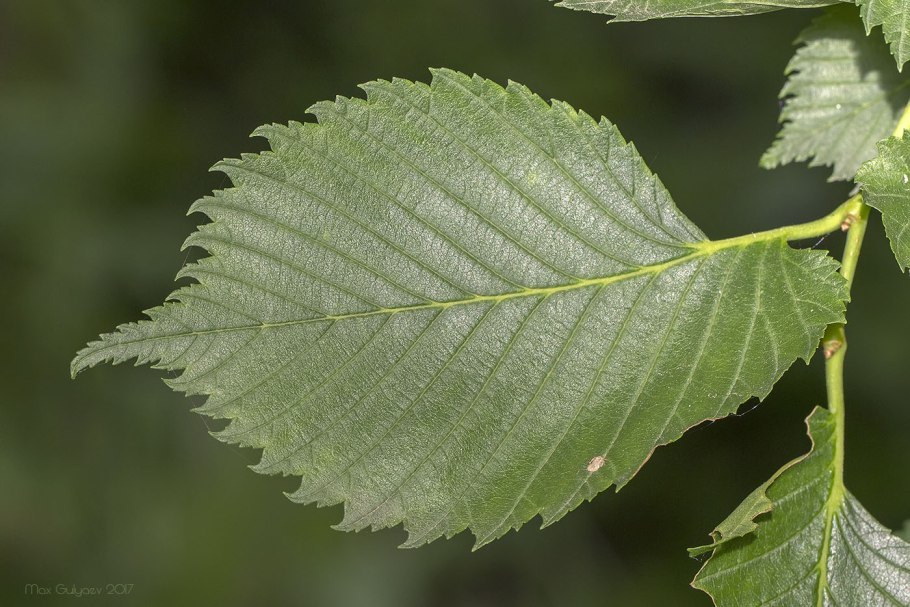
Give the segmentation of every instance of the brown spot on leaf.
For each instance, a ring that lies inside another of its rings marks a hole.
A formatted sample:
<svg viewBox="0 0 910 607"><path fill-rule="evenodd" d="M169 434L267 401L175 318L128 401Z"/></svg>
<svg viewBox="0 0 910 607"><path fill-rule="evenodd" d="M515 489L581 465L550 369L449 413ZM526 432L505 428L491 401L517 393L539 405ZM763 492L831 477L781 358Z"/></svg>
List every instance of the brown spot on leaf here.
<svg viewBox="0 0 910 607"><path fill-rule="evenodd" d="M605 463L605 458L602 456L594 456L590 461L587 466L587 472L593 473L599 470Z"/></svg>

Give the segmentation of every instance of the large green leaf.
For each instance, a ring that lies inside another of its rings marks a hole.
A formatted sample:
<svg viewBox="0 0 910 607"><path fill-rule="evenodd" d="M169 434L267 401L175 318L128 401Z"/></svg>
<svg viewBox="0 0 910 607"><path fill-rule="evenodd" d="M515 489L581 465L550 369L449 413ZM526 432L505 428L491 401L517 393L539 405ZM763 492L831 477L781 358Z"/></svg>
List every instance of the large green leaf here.
<svg viewBox="0 0 910 607"><path fill-rule="evenodd" d="M875 27L881 25L884 36L890 47L899 68L903 66L910 57L910 0L855 0L860 7L860 12L868 33Z"/></svg>
<svg viewBox="0 0 910 607"><path fill-rule="evenodd" d="M910 134L905 133L901 139L891 137L879 143L877 157L863 165L856 178L862 187L863 197L866 203L882 212L883 223L894 254L902 268L910 268Z"/></svg>
<svg viewBox="0 0 910 607"><path fill-rule="evenodd" d="M718 607L799 606L819 605L847 607L910 606L910 546L881 526L842 485L835 471L838 454L835 448L836 426L834 416L825 409L816 409L807 421L814 446L808 455L786 466L766 485L765 498L771 501L771 509L752 509L757 518L753 529L737 526L746 533L740 535L715 533L714 553L696 577L692 585L709 593ZM754 493L746 502L748 510L756 499ZM723 524L717 529L730 528L731 524Z"/></svg>
<svg viewBox="0 0 910 607"><path fill-rule="evenodd" d="M653 0L649 1L633 0L560 0L556 6L613 16L615 21L643 21L651 19L674 17L709 16L737 16L755 14L788 8L815 8L834 4L839 0L761 0L750 2L723 0Z"/></svg>
<svg viewBox="0 0 910 607"><path fill-rule="evenodd" d="M799 37L797 42L802 44L787 67L788 80L781 92L781 97L786 99L780 118L784 125L777 139L761 160L762 166L769 168L795 161L811 160L810 166L833 165L832 179L852 179L861 163L875 156L875 143L890 134L898 120L898 115L910 96L906 81L901 79L885 46L879 39L866 36L854 7L845 6L831 9L812 23Z"/></svg>
<svg viewBox="0 0 910 607"><path fill-rule="evenodd" d="M212 254L180 273L199 282L179 289L145 321L124 325L81 351L73 362L73 373L102 361L136 360L185 372L170 384L178 390L210 396L199 412L232 420L218 438L264 450L257 471L302 476L294 501L346 504L343 530L406 524L412 546L470 527L481 545L540 514L547 524L611 485L623 486L659 446L674 440L692 425L727 415L752 396L763 397L796 357L810 358L827 323L841 321L846 290L835 263L820 251L791 249L776 232L711 242L677 210L663 186L609 121L597 122L560 101L548 104L517 83L504 88L480 78L437 69L431 86L401 80L366 83L367 100L341 98L312 106L319 123L262 127L272 151L218 164L236 186L199 201L191 208L212 218L186 241Z"/></svg>

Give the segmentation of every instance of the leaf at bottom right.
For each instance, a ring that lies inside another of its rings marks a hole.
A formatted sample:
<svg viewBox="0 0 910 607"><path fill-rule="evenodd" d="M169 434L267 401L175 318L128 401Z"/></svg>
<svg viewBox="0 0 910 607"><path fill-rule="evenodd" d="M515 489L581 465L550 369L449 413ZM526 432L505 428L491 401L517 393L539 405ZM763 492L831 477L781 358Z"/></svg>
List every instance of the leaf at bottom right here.
<svg viewBox="0 0 910 607"><path fill-rule="evenodd" d="M876 521L844 487L837 471L838 459L835 418L827 409L816 408L807 420L813 445L811 452L782 468L765 486L764 496L752 495L732 516L742 517L743 510L755 512L754 527L723 523L713 532L712 554L691 585L708 593L718 607L773 606L787 607L818 606L851 607L910 606L910 546ZM725 529L742 530L742 534L724 533ZM759 505L770 501L770 509ZM694 554L705 550L693 549Z"/></svg>

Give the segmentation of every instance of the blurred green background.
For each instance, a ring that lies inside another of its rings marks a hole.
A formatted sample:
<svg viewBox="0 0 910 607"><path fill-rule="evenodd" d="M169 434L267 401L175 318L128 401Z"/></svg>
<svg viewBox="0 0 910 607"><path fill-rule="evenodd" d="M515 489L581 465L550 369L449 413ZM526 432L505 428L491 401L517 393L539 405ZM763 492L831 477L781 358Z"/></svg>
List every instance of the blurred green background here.
<svg viewBox="0 0 910 607"><path fill-rule="evenodd" d="M294 505L282 496L294 480L257 476L245 468L258 454L210 439L206 420L188 411L193 403L171 391L148 369L101 367L70 381L67 363L85 341L163 300L186 257L178 246L201 218L183 216L190 202L226 182L207 168L220 158L263 147L246 136L260 123L304 118L309 104L338 94L357 95L356 83L395 76L427 80L429 66L445 66L503 81L509 78L616 122L674 194L679 206L714 238L817 218L846 196L848 185L826 183L828 171L800 166L763 172L756 161L776 131L777 96L795 36L816 12L794 11L740 19L687 20L607 26L603 17L554 8L547 0L431 0L398 4L373 0L273 0L268 3L160 0L0 0L0 266L4 280L0 372L0 605L50 604L388 606L710 606L710 599L686 586L699 565L686 555L747 493L808 447L802 420L824 397L821 365L797 363L765 403L747 414L697 429L676 445L661 449L621 495L604 494L542 532L533 523L474 554L467 534L414 551L398 550L402 529L350 535L330 530L342 511ZM894 263L875 217L861 264L850 312L847 476L852 490L884 524L897 529L910 514L910 469L907 352L910 283ZM131 595L103 600L23 596L29 582L44 586L134 584ZM820 246L839 251L843 239L832 236Z"/></svg>

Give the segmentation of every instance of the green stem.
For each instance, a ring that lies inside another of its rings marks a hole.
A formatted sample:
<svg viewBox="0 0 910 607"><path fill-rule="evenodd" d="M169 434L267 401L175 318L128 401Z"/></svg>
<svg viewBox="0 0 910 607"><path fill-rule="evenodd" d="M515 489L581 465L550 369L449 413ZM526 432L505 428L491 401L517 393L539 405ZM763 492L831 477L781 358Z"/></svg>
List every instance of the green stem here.
<svg viewBox="0 0 910 607"><path fill-rule="evenodd" d="M823 555L827 555L829 549L833 520L842 503L845 493L844 477L845 435L844 363L847 347L844 323L835 323L828 326L822 341L823 350L826 360L825 370L828 408L834 418L835 427L834 466L834 476L831 490L826 505L826 525ZM861 195L857 195L852 200L858 205L847 221L848 233L840 272L847 282L849 290L852 286L868 222L870 208L863 203ZM826 569L826 557L821 560L821 566ZM820 580L827 578L823 571Z"/></svg>
<svg viewBox="0 0 910 607"><path fill-rule="evenodd" d="M836 428L835 493L843 493L844 421L844 402L843 371L846 343L844 324L837 323L829 326L823 339L823 346L826 358L826 381L829 411L835 416ZM849 229L842 260L841 273L848 283L848 291L852 286L866 230L871 209L862 201L862 194L858 194L836 209L835 214L847 204L850 208L848 217L844 225ZM910 128L910 103L904 109L892 136L901 137L906 129Z"/></svg>
<svg viewBox="0 0 910 607"><path fill-rule="evenodd" d="M826 362L825 368L828 408L835 421L834 472L831 490L826 505L826 511L824 541L819 561L819 584L817 596L818 604L822 604L823 591L827 581L827 566L834 518L841 507L846 493L844 481L845 433L844 361L847 348L844 323L835 323L827 327L822 343ZM863 201L861 193L850 199L855 204L844 226L849 230L844 250L840 272L847 282L848 290L851 289L866 231L870 209ZM905 108L893 133L893 137L901 137L906 129L910 129L910 103Z"/></svg>
<svg viewBox="0 0 910 607"><path fill-rule="evenodd" d="M857 195L844 202L829 214L819 219L805 223L781 227L769 230L716 241L708 240L693 244L693 248L709 253L718 250L738 246L746 245L756 242L781 238L787 241L792 241L816 238L850 226L855 219L860 215L864 206L861 197Z"/></svg>
<svg viewBox="0 0 910 607"><path fill-rule="evenodd" d="M847 280L848 289L852 288L852 284L866 231L869 216L871 208L862 201L861 195L857 195L858 207L851 217L849 229L842 260L841 271L842 276Z"/></svg>
<svg viewBox="0 0 910 607"><path fill-rule="evenodd" d="M834 418L835 427L834 468L831 488L825 506L825 521L823 541L817 564L818 574L818 584L816 594L818 607L822 607L828 580L828 561L830 557L834 520L843 503L846 491L843 478L844 462L844 432L845 428L843 375L846 344L843 323L829 325L822 340L827 363L825 367L828 407ZM862 235L857 240L861 243Z"/></svg>
<svg viewBox="0 0 910 607"><path fill-rule="evenodd" d="M821 596L821 586L826 579L827 563L834 517L841 506L845 493L844 477L845 436L844 360L847 346L843 323L835 323L828 326L822 341L822 346L826 360L825 369L828 408L834 418L835 428L834 463L834 476L830 493L826 504L825 531L821 557L819 563L821 569L819 579L819 596ZM853 198L858 205L856 211L850 215L847 225L849 229L840 272L847 282L848 290L851 288L867 226L870 208L862 202L862 196L858 195Z"/></svg>
<svg viewBox="0 0 910 607"><path fill-rule="evenodd" d="M844 414L844 397L843 374L844 360L847 345L843 323L834 323L827 328L823 341L823 347L826 360L826 384L829 409L834 416L836 425L835 442L835 474L833 495L838 494L838 507L843 488L844 434L845 419ZM848 234L844 250L840 272L847 282L848 290L851 289L868 223L870 207L862 202L861 195L856 195L860 207L851 217Z"/></svg>

